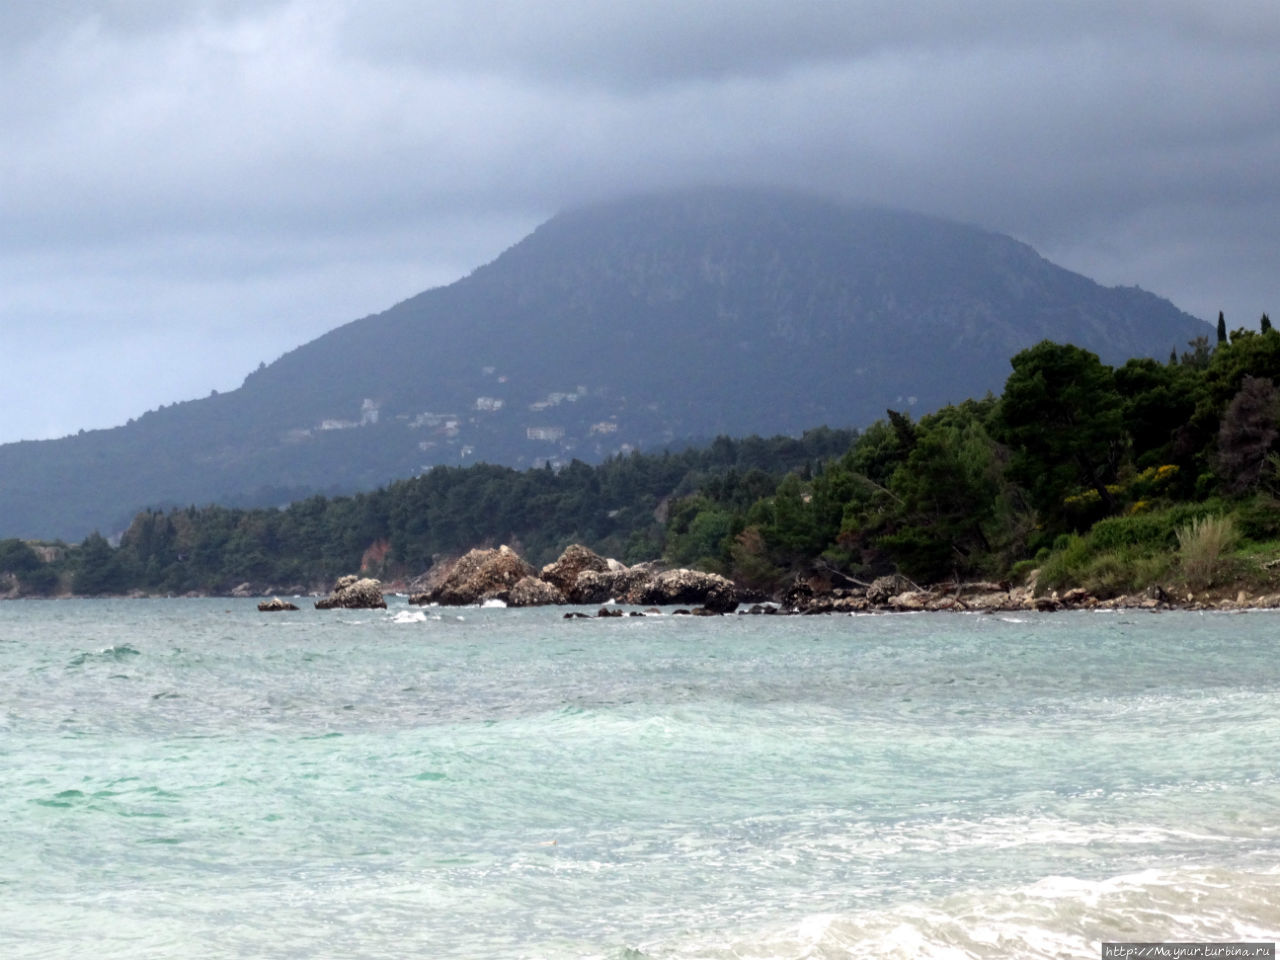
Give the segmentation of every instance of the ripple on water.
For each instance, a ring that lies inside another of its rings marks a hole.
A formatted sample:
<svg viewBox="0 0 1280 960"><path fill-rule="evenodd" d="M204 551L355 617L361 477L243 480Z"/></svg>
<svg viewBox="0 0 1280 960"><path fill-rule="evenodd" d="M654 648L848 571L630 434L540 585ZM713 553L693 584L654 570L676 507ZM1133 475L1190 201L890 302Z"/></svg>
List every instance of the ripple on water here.
<svg viewBox="0 0 1280 960"><path fill-rule="evenodd" d="M74 668L96 663L120 663L127 662L134 657L141 656L141 652L126 643L107 647L95 652L83 652L73 657L68 663L68 668Z"/></svg>

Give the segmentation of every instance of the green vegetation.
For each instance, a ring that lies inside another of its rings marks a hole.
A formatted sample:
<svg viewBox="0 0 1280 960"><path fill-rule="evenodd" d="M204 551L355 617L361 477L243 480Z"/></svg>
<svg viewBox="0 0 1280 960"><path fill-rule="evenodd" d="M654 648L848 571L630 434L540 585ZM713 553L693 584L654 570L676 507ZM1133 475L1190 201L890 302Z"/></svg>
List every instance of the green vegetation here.
<svg viewBox="0 0 1280 960"><path fill-rule="evenodd" d="M441 467L375 492L344 497L311 496L282 508L245 509L216 506L144 511L135 517L114 548L97 532L77 546L49 548L58 558L42 563L30 545L17 540L0 541L0 591L34 594L61 591L85 595L110 595L137 590L152 594L227 593L243 582L285 590L325 587L337 576L362 569L387 579L421 574L441 555L455 555L480 544L509 543L536 564L553 560L568 542L581 542L628 562L657 558L665 547L667 516L687 509L684 499L705 488L746 503L773 493L780 479L795 471L806 472L850 447L856 433L819 428L797 438L718 439L704 449L616 457L594 468L576 461L557 472L547 467L522 471L487 465L463 468Z"/></svg>
<svg viewBox="0 0 1280 960"><path fill-rule="evenodd" d="M440 467L375 492L346 497L313 496L280 509L187 508L139 513L114 547L96 533L75 547L0 541L0 586L14 594L227 591L246 581L259 589L313 588L360 568L383 578L414 577L442 557L484 544L509 543L534 563L545 563L574 541L628 562L657 558L718 572L756 589L775 592L798 574L840 585L898 571L918 582L957 579L1020 579L1036 569L1038 591L1083 587L1102 598L1158 586L1178 596L1280 590L1271 574L1280 564L1280 334L1265 324L1262 332L1238 330L1214 347L1203 337L1165 364L1143 358L1113 369L1078 347L1044 342L1016 355L1003 393L942 408L917 420L895 410L859 434L817 428L798 439L718 439L705 448L617 457L595 467L576 461L562 468Z"/></svg>
<svg viewBox="0 0 1280 960"><path fill-rule="evenodd" d="M1140 358L1114 370L1078 347L1044 342L1017 355L1002 395L951 406L915 421L896 410L864 432L848 451L809 475L791 474L773 492L746 504L706 487L673 510L667 543L668 559L700 564L753 586L775 587L797 573L825 577L834 585L896 571L922 582L957 578L1020 579L1036 568L1041 592L1081 586L1104 598L1160 585L1180 592L1274 588L1269 564L1280 555L1280 455L1280 404L1274 384L1280 373L1280 337L1264 325L1264 333L1237 330L1214 348L1202 337L1166 365Z"/></svg>

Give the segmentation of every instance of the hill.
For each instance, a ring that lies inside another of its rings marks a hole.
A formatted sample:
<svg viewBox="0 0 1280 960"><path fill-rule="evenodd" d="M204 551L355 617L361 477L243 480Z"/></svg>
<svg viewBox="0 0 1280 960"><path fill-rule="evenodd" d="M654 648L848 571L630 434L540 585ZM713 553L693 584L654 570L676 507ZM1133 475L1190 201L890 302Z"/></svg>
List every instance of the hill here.
<svg viewBox="0 0 1280 960"><path fill-rule="evenodd" d="M615 452L727 435L794 433L815 425L861 426L891 407L919 412L1002 388L1010 355L1045 338L1077 343L1115 364L1135 355L1162 357L1212 328L1148 292L1106 287L1049 263L1023 243L982 229L917 215L764 190L705 190L632 198L558 215L497 259L454 284L422 293L382 313L344 325L260 368L238 390L153 411L122 427L60 439L0 446L0 536L81 537L91 529L120 530L146 505L217 502L279 504L309 492L366 489L438 464L494 463L525 466L542 461L598 460Z"/></svg>

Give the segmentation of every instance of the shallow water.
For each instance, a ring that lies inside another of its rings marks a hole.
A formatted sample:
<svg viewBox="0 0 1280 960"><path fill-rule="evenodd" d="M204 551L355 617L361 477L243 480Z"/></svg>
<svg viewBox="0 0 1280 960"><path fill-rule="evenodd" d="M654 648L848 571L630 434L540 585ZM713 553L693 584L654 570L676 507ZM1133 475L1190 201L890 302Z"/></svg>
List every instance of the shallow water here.
<svg viewBox="0 0 1280 960"><path fill-rule="evenodd" d="M334 611L263 615L247 600L18 601L0 605L0 949L2 957L452 957L757 958L1097 956L1100 940L1274 940L1280 927L1280 614L1165 613L962 616L647 618L565 621L557 609Z"/></svg>

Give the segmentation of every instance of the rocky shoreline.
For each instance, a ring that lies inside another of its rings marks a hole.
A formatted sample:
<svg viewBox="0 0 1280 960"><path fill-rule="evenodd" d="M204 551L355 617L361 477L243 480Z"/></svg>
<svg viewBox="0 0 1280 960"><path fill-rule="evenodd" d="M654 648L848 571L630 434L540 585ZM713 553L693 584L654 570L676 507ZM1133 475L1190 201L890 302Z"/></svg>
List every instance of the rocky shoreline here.
<svg viewBox="0 0 1280 960"><path fill-rule="evenodd" d="M1024 585L989 582L951 583L920 586L899 575L881 577L868 584L834 589L821 580L799 578L775 598L744 590L722 576L685 569L668 570L650 562L629 567L576 544L568 547L556 561L537 570L508 547L472 550L451 563L441 564L410 587L410 605L473 606L496 601L510 607L608 604L596 616L622 616L614 605L649 608L676 606L679 614L801 615L912 612L1051 612L1065 610L1232 610L1280 608L1280 595L1249 596L1242 590L1176 597L1157 585L1140 594L1099 598L1082 589L1038 595L1034 576ZM380 582L348 575L339 579L332 593L315 601L317 609L386 607ZM283 610L293 606L277 599L258 604L261 611ZM587 617L582 612L569 612L565 618Z"/></svg>

